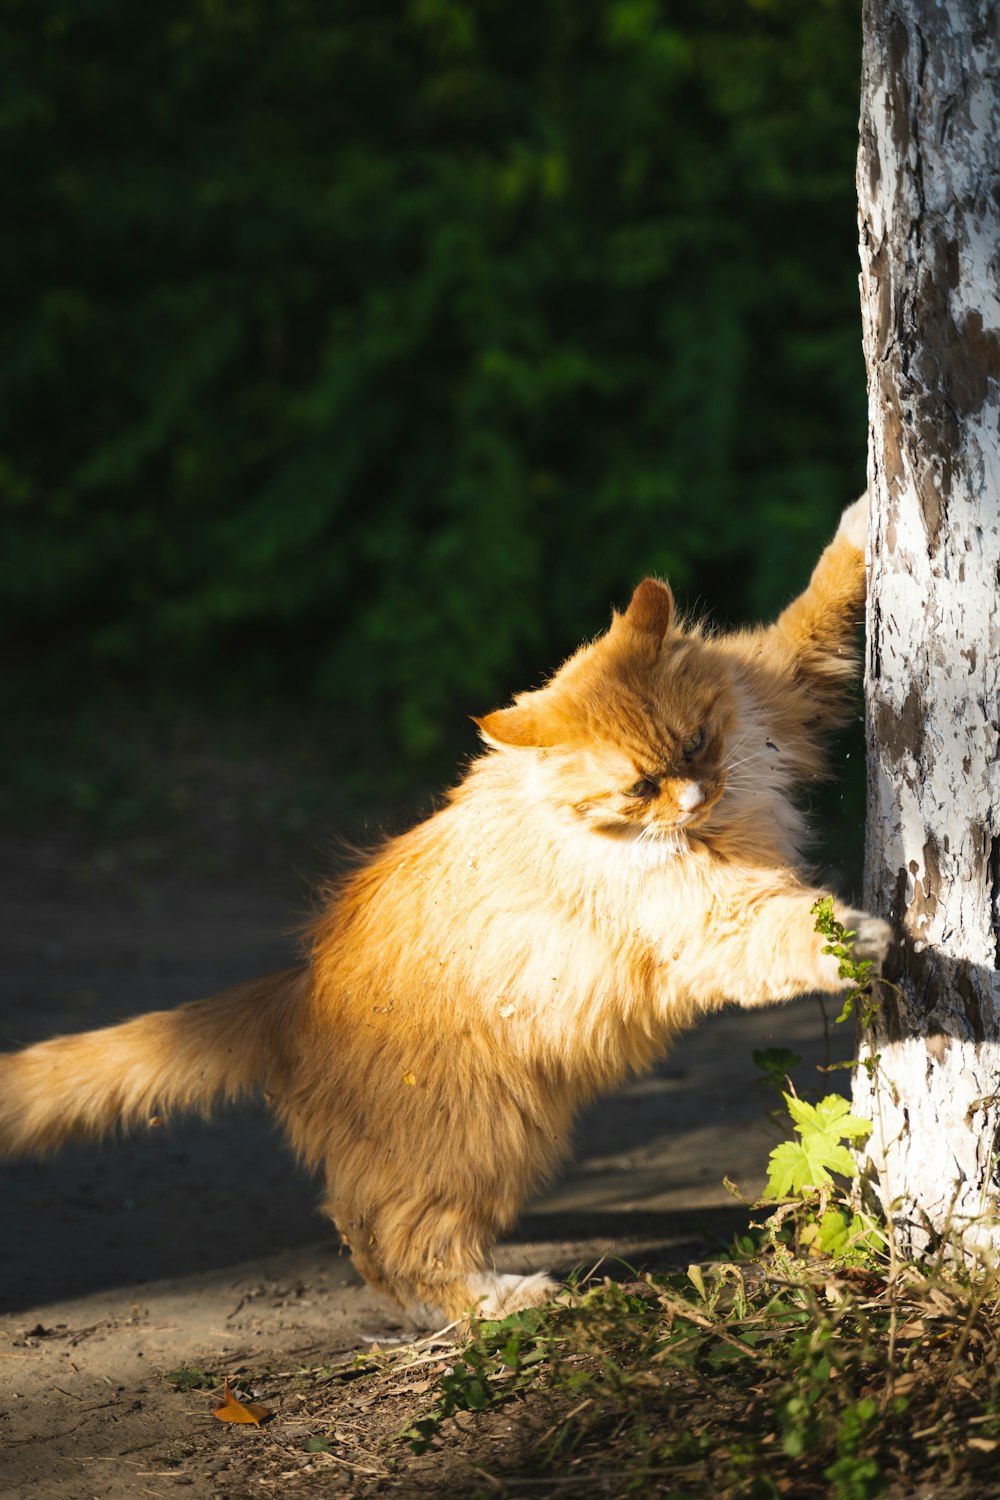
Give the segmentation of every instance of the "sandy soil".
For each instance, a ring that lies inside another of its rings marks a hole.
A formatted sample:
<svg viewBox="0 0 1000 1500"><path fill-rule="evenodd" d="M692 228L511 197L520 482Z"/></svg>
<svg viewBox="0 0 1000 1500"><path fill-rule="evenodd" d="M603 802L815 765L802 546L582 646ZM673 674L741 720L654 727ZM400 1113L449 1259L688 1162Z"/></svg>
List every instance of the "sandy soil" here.
<svg viewBox="0 0 1000 1500"><path fill-rule="evenodd" d="M53 1161L8 1164L0 1182L0 1496L79 1499L187 1494L198 1500L275 1492L254 1476L252 1439L265 1436L214 1422L204 1392L178 1392L163 1378L168 1371L193 1365L219 1374L249 1371L284 1418L289 1417L288 1370L334 1362L351 1350L407 1337L408 1329L361 1284L315 1206L318 1186L300 1174L262 1113L246 1111L84 1151L70 1150ZM110 856L65 835L0 839L3 959L0 1043L10 1046L192 998L290 962L307 891L297 870L259 869L245 851L216 867L190 860L181 871L141 848ZM718 1016L685 1040L656 1073L600 1104L580 1124L576 1165L530 1208L497 1257L501 1269L589 1269L598 1263L653 1269L682 1264L729 1238L747 1218L721 1184L727 1173L752 1195L760 1188L771 1139L763 1115L768 1099L754 1083L753 1047L790 1044L812 1063L823 1060L823 1020L816 1001L775 1011ZM329 1478L324 1494L351 1488L347 1469ZM838 1027L833 1037L842 1057L852 1040Z"/></svg>

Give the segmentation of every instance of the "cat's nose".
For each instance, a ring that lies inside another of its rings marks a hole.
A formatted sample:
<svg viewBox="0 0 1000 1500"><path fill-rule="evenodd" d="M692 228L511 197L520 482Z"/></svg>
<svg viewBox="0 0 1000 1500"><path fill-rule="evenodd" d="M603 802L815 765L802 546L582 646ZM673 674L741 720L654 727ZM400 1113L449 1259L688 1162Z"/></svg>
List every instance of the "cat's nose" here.
<svg viewBox="0 0 1000 1500"><path fill-rule="evenodd" d="M685 784L678 796L678 804L684 812L693 812L705 802L705 794L700 783L691 780Z"/></svg>

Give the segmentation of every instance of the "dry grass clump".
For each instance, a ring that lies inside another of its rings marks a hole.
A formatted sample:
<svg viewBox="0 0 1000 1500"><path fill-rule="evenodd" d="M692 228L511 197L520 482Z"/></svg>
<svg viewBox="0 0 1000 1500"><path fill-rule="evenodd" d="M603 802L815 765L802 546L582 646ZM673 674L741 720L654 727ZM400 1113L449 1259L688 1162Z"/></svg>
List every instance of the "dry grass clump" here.
<svg viewBox="0 0 1000 1500"><path fill-rule="evenodd" d="M687 1273L575 1289L559 1303L494 1323L478 1322L462 1345L440 1338L358 1356L343 1365L274 1373L242 1384L278 1413L263 1430L229 1434L229 1477L219 1474L219 1494L240 1496L252 1470L253 1492L293 1496L384 1493L485 1496L656 1494L682 1500L700 1498L873 1500L877 1495L960 1497L1000 1493L1000 1287L995 1278L972 1278L941 1265L902 1268L892 1279L877 1268L802 1261L774 1246L752 1261L692 1266Z"/></svg>

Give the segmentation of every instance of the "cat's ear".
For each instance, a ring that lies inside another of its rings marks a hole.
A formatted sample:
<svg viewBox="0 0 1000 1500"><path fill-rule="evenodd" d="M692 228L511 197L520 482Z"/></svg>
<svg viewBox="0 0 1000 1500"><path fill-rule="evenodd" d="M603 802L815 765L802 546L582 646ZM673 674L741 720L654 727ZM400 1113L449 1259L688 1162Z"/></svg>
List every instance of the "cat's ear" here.
<svg viewBox="0 0 1000 1500"><path fill-rule="evenodd" d="M673 596L667 584L650 576L637 585L627 609L618 619L620 623L638 635L650 638L658 648L667 632L674 612Z"/></svg>
<svg viewBox="0 0 1000 1500"><path fill-rule="evenodd" d="M547 747L556 744L559 738L555 724L535 703L519 702L508 708L498 710L484 716L473 719L487 743L498 746Z"/></svg>

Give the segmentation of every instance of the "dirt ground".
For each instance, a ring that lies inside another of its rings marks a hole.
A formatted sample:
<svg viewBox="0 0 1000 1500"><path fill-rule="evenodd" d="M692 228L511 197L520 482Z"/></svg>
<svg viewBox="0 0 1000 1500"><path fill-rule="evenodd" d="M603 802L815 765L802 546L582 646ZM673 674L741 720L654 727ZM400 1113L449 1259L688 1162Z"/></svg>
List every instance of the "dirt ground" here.
<svg viewBox="0 0 1000 1500"><path fill-rule="evenodd" d="M316 1207L317 1185L300 1173L262 1112L245 1111L57 1157L5 1166L0 1184L0 1496L33 1499L190 1495L193 1500L284 1493L312 1460L296 1446L291 1370L338 1362L353 1351L409 1338L411 1332L361 1284ZM49 830L0 837L3 954L0 1041L5 1048L195 997L288 963L296 950L290 933L306 908L308 882L294 858L284 868L239 846L205 860L172 858L170 846L100 843ZM506 1270L680 1266L731 1237L748 1217L722 1185L726 1174L756 1194L771 1141L750 1052L757 1046L790 1045L810 1063L824 1060L823 1018L816 1000L767 1012L721 1015L687 1037L656 1073L600 1104L580 1122L575 1165L529 1208L496 1260ZM178 1391L163 1377L180 1366L245 1376L244 1383L277 1412L277 1423L263 1429L232 1429L214 1420L204 1391ZM282 1441L293 1451L286 1484L254 1474L254 1443ZM349 1493L356 1469L330 1465L321 1493ZM834 1028L839 1056L851 1048L847 1028ZM350 1392L331 1388L331 1401L350 1403Z"/></svg>

